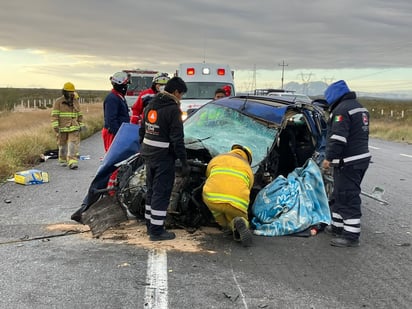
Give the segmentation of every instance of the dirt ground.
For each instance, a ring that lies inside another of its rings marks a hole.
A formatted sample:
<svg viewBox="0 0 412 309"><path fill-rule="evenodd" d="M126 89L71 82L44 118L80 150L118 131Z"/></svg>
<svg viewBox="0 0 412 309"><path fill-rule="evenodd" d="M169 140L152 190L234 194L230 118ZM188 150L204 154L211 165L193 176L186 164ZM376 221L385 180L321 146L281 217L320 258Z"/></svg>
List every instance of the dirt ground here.
<svg viewBox="0 0 412 309"><path fill-rule="evenodd" d="M148 235L146 233L146 227L144 223L133 220L129 220L116 227L113 227L105 231L98 239L99 240L105 242L134 245L148 249L163 249L167 251L174 250L184 252L204 252L215 253L215 252L205 249L202 245L206 242L208 237L213 234L221 233L218 229L211 227L203 227L197 230L193 233L190 233L183 229L176 229L172 230L177 234L175 240L150 242ZM74 223L58 223L47 226L47 230L55 232L78 232L80 237L91 239L94 238L88 226Z"/></svg>

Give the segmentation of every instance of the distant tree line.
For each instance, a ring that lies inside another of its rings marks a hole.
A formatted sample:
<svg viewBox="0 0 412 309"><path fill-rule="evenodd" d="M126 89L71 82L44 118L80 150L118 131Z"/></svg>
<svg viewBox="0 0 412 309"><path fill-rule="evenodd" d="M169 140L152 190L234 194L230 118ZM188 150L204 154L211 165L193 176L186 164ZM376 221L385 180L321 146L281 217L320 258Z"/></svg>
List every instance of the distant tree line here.
<svg viewBox="0 0 412 309"><path fill-rule="evenodd" d="M0 88L0 111L12 111L17 106L21 106L23 101L23 107L29 108L34 106L26 106L32 104L28 104L25 102L47 102L47 107L51 107L53 101L62 95L61 89L54 89L32 88ZM108 91L96 90L77 90L78 93L83 103L92 103L96 102L103 101L104 97L107 95Z"/></svg>

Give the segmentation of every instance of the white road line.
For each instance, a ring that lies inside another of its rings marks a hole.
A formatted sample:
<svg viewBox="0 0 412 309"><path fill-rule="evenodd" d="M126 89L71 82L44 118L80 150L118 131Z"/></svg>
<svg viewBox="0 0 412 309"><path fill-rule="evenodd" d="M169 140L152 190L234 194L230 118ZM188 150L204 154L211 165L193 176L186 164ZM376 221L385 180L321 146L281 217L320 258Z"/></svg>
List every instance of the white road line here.
<svg viewBox="0 0 412 309"><path fill-rule="evenodd" d="M241 298L241 300L243 304L245 309L248 309L248 306L246 302L244 293L243 293L242 289L237 280L236 276L234 272L233 268L232 266L231 273L232 271L232 276L237 287L239 291Z"/></svg>
<svg viewBox="0 0 412 309"><path fill-rule="evenodd" d="M154 249L150 250L148 255L147 276L146 280L148 284L145 290L144 308L163 309L168 309L168 289L167 266L167 255L165 250L161 249Z"/></svg>
<svg viewBox="0 0 412 309"><path fill-rule="evenodd" d="M399 155L407 157L412 158L412 155L404 154L400 153L402 154Z"/></svg>
<svg viewBox="0 0 412 309"><path fill-rule="evenodd" d="M380 149L380 148L372 146L369 145L368 147L372 149L376 149L376 150Z"/></svg>

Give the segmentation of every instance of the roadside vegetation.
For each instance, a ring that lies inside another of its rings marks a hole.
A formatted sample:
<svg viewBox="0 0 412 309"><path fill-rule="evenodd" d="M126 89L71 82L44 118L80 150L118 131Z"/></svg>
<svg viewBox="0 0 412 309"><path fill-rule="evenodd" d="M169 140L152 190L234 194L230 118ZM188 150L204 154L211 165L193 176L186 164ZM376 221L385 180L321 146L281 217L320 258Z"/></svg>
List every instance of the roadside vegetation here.
<svg viewBox="0 0 412 309"><path fill-rule="evenodd" d="M377 138L390 141L412 143L412 100L405 101L374 99L361 99L360 102L370 111L370 137Z"/></svg>
<svg viewBox="0 0 412 309"><path fill-rule="evenodd" d="M46 109L42 110L30 110L18 112L0 112L0 182L12 177L18 171L29 169L40 162L40 155L47 150L57 149L57 144L55 134L51 127L51 109ZM81 106L84 116L84 122L87 128L87 132L81 132L81 136L82 140L101 130L103 123L103 116L102 103L96 103L92 104L82 104Z"/></svg>
<svg viewBox="0 0 412 309"><path fill-rule="evenodd" d="M14 111L12 107L21 102L21 95L24 94L25 98L34 97L42 99L41 94L48 93L47 99L59 97L60 90L45 90L41 91L37 89L35 95L26 89L22 92L11 88L0 88L0 182L13 176L15 172L31 168L40 162L40 155L49 150L57 148L55 135L51 127L50 120L51 106L40 108L19 108ZM370 126L370 137L399 142L412 143L412 101L398 101L361 98L361 102L371 113ZM90 101L100 101L96 103L85 103L81 104L87 131L81 133L82 140L101 130L103 123L102 97L106 91L90 92ZM79 92L81 97L84 92Z"/></svg>

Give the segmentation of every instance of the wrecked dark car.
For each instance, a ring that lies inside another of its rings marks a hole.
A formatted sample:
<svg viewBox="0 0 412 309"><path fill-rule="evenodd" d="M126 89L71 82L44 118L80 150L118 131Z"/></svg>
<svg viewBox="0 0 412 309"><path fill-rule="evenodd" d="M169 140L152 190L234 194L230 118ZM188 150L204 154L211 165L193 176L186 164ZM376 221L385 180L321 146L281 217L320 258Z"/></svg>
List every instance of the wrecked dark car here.
<svg viewBox="0 0 412 309"><path fill-rule="evenodd" d="M207 103L189 116L184 122L185 142L188 159L191 169L190 175L186 177L181 177L178 164L176 168L176 177L168 211L167 226L174 227L195 228L206 225L213 225L213 218L207 208L202 201L202 189L205 179L205 173L208 162L216 155L230 151L231 144L239 144L247 146L253 151L253 160L251 165L255 176L254 186L251 192L251 204L260 190L280 175L286 176L296 168L304 165L310 157L320 166L324 156L326 137L326 121L323 108L318 105L306 102L294 101L288 98L261 96L235 96L225 98ZM119 190L118 195L121 202L136 218L144 218L145 200L146 187L144 166L137 156L130 164L134 168L128 168L127 180L122 181L125 185Z"/></svg>

